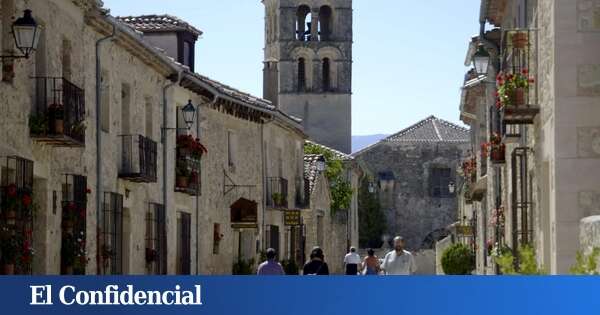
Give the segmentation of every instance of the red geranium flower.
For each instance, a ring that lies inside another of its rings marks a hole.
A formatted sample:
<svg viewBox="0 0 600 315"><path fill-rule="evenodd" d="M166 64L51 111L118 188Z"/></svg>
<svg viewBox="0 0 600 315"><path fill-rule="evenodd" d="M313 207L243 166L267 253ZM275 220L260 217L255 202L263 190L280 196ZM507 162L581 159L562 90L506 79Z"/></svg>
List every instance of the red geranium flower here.
<svg viewBox="0 0 600 315"><path fill-rule="evenodd" d="M528 69L523 69L522 72L523 75L528 75L529 72Z"/></svg>
<svg viewBox="0 0 600 315"><path fill-rule="evenodd" d="M12 184L7 187L7 193L9 197L15 197L17 193L17 188L15 184Z"/></svg>
<svg viewBox="0 0 600 315"><path fill-rule="evenodd" d="M25 207L29 207L31 205L32 201L31 197L27 194L22 197L22 202Z"/></svg>
<svg viewBox="0 0 600 315"><path fill-rule="evenodd" d="M76 210L76 206L74 202L70 202L67 207L68 210L70 211L74 211Z"/></svg>
<svg viewBox="0 0 600 315"><path fill-rule="evenodd" d="M86 188L86 192L87 194L91 194L91 192L92 192L90 188Z"/></svg>

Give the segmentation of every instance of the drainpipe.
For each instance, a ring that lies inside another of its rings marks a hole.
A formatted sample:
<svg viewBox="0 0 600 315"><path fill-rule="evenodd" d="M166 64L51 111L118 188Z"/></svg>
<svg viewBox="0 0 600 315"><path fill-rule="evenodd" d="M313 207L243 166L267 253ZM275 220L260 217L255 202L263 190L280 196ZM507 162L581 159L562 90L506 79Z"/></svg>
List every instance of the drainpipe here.
<svg viewBox="0 0 600 315"><path fill-rule="evenodd" d="M165 210L165 216L167 216L168 202L168 195L167 191L168 187L168 175L167 170L168 162L168 150L167 133L169 130L165 129L168 125L168 117L167 90L181 81L181 77L182 71L180 70L177 75L177 80L171 82L164 86L162 90L163 104L162 113L163 119L161 133L162 138L163 154L163 177L163 183L162 187L163 203Z"/></svg>
<svg viewBox="0 0 600 315"><path fill-rule="evenodd" d="M265 155L264 138L264 128L266 124L269 124L276 119L273 117L268 120L263 122L261 125L261 140L260 145L261 149L262 183L263 196L262 201L262 215L261 213L262 221L260 234L261 238L261 248L266 251L266 241L265 237L266 233L266 224L265 220L266 206L267 208L266 202L266 198L267 198L265 190L266 184L266 179L267 173L266 171L267 163Z"/></svg>
<svg viewBox="0 0 600 315"><path fill-rule="evenodd" d="M195 248L196 254L196 270L195 274L198 275L199 273L199 265L200 261L199 256L199 213L200 209L199 204L200 200L199 199L199 190L198 192L200 181L200 176L198 176L196 186L197 191L196 192L196 244ZM197 119L196 130L198 138L200 138L200 105L198 108L196 115ZM207 105L211 107L218 102L219 96L218 94L214 94L213 100Z"/></svg>
<svg viewBox="0 0 600 315"><path fill-rule="evenodd" d="M101 92L101 72L100 49L102 43L113 39L116 34L116 28L114 24L111 34L96 41L95 49L96 59L96 107L95 105L96 113L96 192L96 225L98 224L100 217L100 210L102 205L101 201L102 193L102 163L101 159L102 143L102 133L101 126L102 122L101 111L101 103L102 99ZM96 229L96 239L98 239L98 229ZM97 271L99 271L99 267L97 267Z"/></svg>

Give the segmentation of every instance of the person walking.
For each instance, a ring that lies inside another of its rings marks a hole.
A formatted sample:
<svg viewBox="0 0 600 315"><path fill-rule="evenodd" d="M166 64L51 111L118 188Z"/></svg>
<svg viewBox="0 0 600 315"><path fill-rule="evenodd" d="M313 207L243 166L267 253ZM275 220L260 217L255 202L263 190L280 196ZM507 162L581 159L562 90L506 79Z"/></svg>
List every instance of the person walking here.
<svg viewBox="0 0 600 315"><path fill-rule="evenodd" d="M358 266L360 265L361 261L360 256L356 253L356 249L355 247L351 247L349 252L344 258L345 269L346 275L357 275L358 273Z"/></svg>
<svg viewBox="0 0 600 315"><path fill-rule="evenodd" d="M396 236L394 239L394 250L390 251L384 258L382 263L381 268L385 273L385 275L411 275L415 273L417 269L414 257L411 253L403 249L405 245L404 239L400 236Z"/></svg>
<svg viewBox="0 0 600 315"><path fill-rule="evenodd" d="M375 254L374 250L372 249L368 249L368 254L365 258L362 264L362 274L365 275L378 275L380 271L380 268L379 259Z"/></svg>
<svg viewBox="0 0 600 315"><path fill-rule="evenodd" d="M258 266L257 275L285 275L282 265L276 261L277 254L275 249L269 248L266 253L267 260Z"/></svg>
<svg viewBox="0 0 600 315"><path fill-rule="evenodd" d="M310 261L305 264L303 268L303 275L329 275L329 271L327 263L325 261L323 252L320 247L314 247L310 255Z"/></svg>

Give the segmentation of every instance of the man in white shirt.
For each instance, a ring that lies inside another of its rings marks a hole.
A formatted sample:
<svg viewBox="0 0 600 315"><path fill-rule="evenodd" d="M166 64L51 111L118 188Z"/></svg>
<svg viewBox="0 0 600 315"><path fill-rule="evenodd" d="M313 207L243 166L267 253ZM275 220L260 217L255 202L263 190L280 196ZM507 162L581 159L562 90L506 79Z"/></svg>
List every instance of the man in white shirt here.
<svg viewBox="0 0 600 315"><path fill-rule="evenodd" d="M357 275L358 273L358 266L361 262L361 260L360 256L356 253L356 249L355 247L351 247L349 253L345 256L344 260L346 272L346 275Z"/></svg>
<svg viewBox="0 0 600 315"><path fill-rule="evenodd" d="M396 236L394 239L394 250L386 254L381 265L381 269L385 272L386 275L411 275L415 273L417 269L415 261L413 255L409 252L404 249L404 239L400 236Z"/></svg>

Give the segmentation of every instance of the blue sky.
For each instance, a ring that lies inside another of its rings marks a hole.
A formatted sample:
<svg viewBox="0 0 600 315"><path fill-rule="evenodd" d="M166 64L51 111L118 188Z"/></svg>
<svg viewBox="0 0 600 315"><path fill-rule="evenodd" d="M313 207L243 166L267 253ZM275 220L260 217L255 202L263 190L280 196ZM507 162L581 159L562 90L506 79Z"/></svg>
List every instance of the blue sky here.
<svg viewBox="0 0 600 315"><path fill-rule="evenodd" d="M468 39L478 31L479 0L354 0L353 134L358 135L396 132L432 114L444 119L458 123L459 88L466 69L463 65ZM255 95L262 96L263 23L264 10L260 0L104 0L105 5L115 15L161 14L166 13L180 17L205 32L196 47L196 71Z"/></svg>

